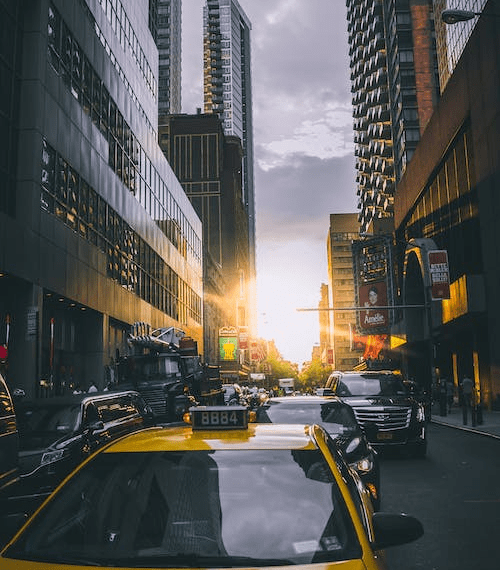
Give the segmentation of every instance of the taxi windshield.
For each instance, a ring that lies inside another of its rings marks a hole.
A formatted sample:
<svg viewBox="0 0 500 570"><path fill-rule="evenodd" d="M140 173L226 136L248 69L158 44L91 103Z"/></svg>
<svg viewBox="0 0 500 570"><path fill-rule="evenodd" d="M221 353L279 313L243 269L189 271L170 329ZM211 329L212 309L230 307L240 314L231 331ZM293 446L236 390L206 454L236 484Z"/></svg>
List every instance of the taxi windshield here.
<svg viewBox="0 0 500 570"><path fill-rule="evenodd" d="M224 450L117 453L102 453L80 471L35 518L22 535L2 556L9 558L56 563L165 568L176 567L215 567L292 565L353 559L361 557L361 549L346 506L325 459L319 450L232 450Z"/></svg>

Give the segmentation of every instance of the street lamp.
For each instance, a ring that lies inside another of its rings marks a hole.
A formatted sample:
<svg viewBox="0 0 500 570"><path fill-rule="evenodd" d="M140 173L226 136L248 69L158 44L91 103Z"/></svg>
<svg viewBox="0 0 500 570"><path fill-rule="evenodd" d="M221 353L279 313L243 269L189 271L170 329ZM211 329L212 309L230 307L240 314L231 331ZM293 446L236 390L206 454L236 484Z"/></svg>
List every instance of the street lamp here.
<svg viewBox="0 0 500 570"><path fill-rule="evenodd" d="M481 15L481 12L475 12L464 10L450 9L446 9L441 12L441 18L444 23L449 24L455 24L459 22L462 22L471 20L475 17Z"/></svg>

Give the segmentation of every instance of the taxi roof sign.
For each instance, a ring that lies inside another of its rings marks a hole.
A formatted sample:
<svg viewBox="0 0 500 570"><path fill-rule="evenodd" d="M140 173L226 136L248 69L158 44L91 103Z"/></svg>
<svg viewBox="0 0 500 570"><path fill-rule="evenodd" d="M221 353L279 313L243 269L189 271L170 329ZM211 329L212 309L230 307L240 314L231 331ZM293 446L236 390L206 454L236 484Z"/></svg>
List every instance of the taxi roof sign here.
<svg viewBox="0 0 500 570"><path fill-rule="evenodd" d="M249 416L248 409L244 406L197 406L189 409L192 427L193 430L220 430L243 429L247 429Z"/></svg>

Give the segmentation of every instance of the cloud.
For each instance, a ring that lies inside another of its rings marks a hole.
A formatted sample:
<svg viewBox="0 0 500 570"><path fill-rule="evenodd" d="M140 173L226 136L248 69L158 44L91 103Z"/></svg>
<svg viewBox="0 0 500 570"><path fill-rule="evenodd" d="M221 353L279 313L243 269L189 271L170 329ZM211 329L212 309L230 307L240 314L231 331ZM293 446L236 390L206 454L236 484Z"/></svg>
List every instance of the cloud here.
<svg viewBox="0 0 500 570"><path fill-rule="evenodd" d="M271 170L265 170L259 167L255 171L256 189L257 233L258 239L265 241L295 239L299 236L325 241L329 225L329 214L336 212L355 212L355 195L352 191L354 176L353 156L336 157L325 159L310 157L300 153L288 155L282 162Z"/></svg>
<svg viewBox="0 0 500 570"><path fill-rule="evenodd" d="M336 110L326 111L324 115L313 120L305 120L297 126L291 136L280 138L261 145L257 157L258 164L265 172L284 164L292 156L297 154L324 159L353 155L354 147L352 139L352 119L350 110L340 108Z"/></svg>
<svg viewBox="0 0 500 570"><path fill-rule="evenodd" d="M356 212L355 174L346 9L344 0L238 0L252 24L251 39L252 93L257 251L257 283L259 299L259 334L268 339L274 339L285 358L298 362L309 359L313 344L319 342L318 313L297 313L296 307L317 307L321 283L327 281L326 241L330 213ZM202 73L203 58L201 13L204 0L187 0L183 5L183 25L190 37L183 36L183 112L194 113L203 100Z"/></svg>

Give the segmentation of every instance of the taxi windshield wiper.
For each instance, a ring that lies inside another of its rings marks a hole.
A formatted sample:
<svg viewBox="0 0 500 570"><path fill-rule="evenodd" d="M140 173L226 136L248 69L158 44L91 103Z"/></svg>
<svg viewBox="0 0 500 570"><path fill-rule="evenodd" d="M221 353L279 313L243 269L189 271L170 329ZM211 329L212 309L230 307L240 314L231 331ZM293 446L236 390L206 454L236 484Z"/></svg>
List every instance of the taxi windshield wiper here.
<svg viewBox="0 0 500 570"><path fill-rule="evenodd" d="M257 558L241 556L209 556L190 553L179 553L175 554L161 554L140 556L124 559L113 559L114 565L128 565L133 563L134 567L165 565L166 568L174 567L179 568L205 567L206 568L231 568L237 566L257 567L268 566L276 566L295 565L293 561L286 559L264 558Z"/></svg>
<svg viewBox="0 0 500 570"><path fill-rule="evenodd" d="M33 553L17 552L14 550L10 550L5 553L6 558L11 556L14 559L26 561L41 562L49 564L69 564L83 566L103 567L108 565L105 560L97 560L94 558L88 558L79 556L77 557L70 555L55 553L51 551L46 554L40 553Z"/></svg>

